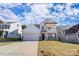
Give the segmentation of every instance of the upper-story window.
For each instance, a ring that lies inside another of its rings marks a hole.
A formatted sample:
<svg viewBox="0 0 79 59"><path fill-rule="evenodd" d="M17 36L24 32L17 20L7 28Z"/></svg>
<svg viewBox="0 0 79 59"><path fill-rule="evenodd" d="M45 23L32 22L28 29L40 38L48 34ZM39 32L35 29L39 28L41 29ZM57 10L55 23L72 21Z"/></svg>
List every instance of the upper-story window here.
<svg viewBox="0 0 79 59"><path fill-rule="evenodd" d="M5 30L7 27L7 25L5 25Z"/></svg>
<svg viewBox="0 0 79 59"><path fill-rule="evenodd" d="M0 29L9 29L10 27L10 25L0 25Z"/></svg>
<svg viewBox="0 0 79 59"><path fill-rule="evenodd" d="M51 27L47 27L48 31L49 30L53 29Z"/></svg>
<svg viewBox="0 0 79 59"><path fill-rule="evenodd" d="M2 25L2 29L6 28L5 27L5 25Z"/></svg>
<svg viewBox="0 0 79 59"><path fill-rule="evenodd" d="M7 25L7 29L11 28L10 27L10 25Z"/></svg>
<svg viewBox="0 0 79 59"><path fill-rule="evenodd" d="M44 26L42 26L42 30L44 30Z"/></svg>
<svg viewBox="0 0 79 59"><path fill-rule="evenodd" d="M48 29L51 29L51 27L48 27Z"/></svg>

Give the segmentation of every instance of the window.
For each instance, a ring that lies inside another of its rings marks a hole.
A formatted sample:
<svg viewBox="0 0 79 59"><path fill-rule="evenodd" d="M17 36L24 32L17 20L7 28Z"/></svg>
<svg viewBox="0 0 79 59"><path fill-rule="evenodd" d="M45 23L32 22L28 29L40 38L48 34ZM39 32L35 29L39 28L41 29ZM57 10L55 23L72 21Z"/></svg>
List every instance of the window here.
<svg viewBox="0 0 79 59"><path fill-rule="evenodd" d="M48 29L51 29L51 27L48 27Z"/></svg>
<svg viewBox="0 0 79 59"><path fill-rule="evenodd" d="M10 25L7 25L7 29L11 28L10 27Z"/></svg>
<svg viewBox="0 0 79 59"><path fill-rule="evenodd" d="M2 25L2 29L4 29L5 25Z"/></svg>
<svg viewBox="0 0 79 59"><path fill-rule="evenodd" d="M79 33L78 36L79 38Z"/></svg>
<svg viewBox="0 0 79 59"><path fill-rule="evenodd" d="M7 25L5 25L5 30L7 27Z"/></svg>
<svg viewBox="0 0 79 59"><path fill-rule="evenodd" d="M50 30L53 28L49 27L46 29Z"/></svg>
<svg viewBox="0 0 79 59"><path fill-rule="evenodd" d="M10 25L0 25L0 29L9 29L10 27Z"/></svg>
<svg viewBox="0 0 79 59"><path fill-rule="evenodd" d="M44 30L44 26L42 26L43 31Z"/></svg>
<svg viewBox="0 0 79 59"><path fill-rule="evenodd" d="M48 34L48 39L52 39L52 34Z"/></svg>

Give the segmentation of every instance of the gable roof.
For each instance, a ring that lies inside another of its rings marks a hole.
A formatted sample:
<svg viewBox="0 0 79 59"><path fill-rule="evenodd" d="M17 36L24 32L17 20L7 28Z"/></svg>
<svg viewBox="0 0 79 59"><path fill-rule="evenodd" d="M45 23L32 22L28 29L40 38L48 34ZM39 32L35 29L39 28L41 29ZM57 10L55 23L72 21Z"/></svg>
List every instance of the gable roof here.
<svg viewBox="0 0 79 59"><path fill-rule="evenodd" d="M24 30L24 31L29 28L33 29L34 28L30 28L33 27L39 30L39 31L41 30L34 25L35 24L31 24L27 26Z"/></svg>
<svg viewBox="0 0 79 59"><path fill-rule="evenodd" d="M57 24L55 21L50 18L48 18L41 22L41 23L45 24L48 23Z"/></svg>
<svg viewBox="0 0 79 59"><path fill-rule="evenodd" d="M16 21L13 21L9 20L9 21L2 19L0 19L0 23L8 23L6 24L16 23Z"/></svg>
<svg viewBox="0 0 79 59"><path fill-rule="evenodd" d="M36 27L40 29L40 24L34 24Z"/></svg>
<svg viewBox="0 0 79 59"><path fill-rule="evenodd" d="M72 29L79 30L79 24L76 24L76 25L70 28L70 29L74 28Z"/></svg>
<svg viewBox="0 0 79 59"><path fill-rule="evenodd" d="M67 25L60 25L62 26L57 26L57 28L60 28L64 30L67 30L73 26L69 25L65 26Z"/></svg>
<svg viewBox="0 0 79 59"><path fill-rule="evenodd" d="M73 26L67 30L65 30L66 35L67 34L71 34L76 33L79 31L79 24L77 24Z"/></svg>

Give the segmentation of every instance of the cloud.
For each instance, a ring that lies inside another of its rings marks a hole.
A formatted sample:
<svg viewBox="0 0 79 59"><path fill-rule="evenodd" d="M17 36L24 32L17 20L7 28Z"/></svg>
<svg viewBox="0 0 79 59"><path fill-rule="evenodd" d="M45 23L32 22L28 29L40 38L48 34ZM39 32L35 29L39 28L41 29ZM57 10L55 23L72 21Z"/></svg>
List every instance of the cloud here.
<svg viewBox="0 0 79 59"><path fill-rule="evenodd" d="M70 6L77 4L75 3L76 4L68 3L62 3L64 4L58 3L59 4L51 3L7 3L9 4L5 3L7 4L0 4L0 11L1 9L0 13L2 13L0 15L4 15L3 16L5 15L7 18L15 20L13 19L18 19L15 21L19 21L23 24L36 23L40 23L41 22L46 18L51 18L57 22L59 23L57 24L67 24L65 25L69 24L77 23L79 20L79 9L78 8L74 8ZM21 13L19 12L21 12L18 8L18 10L14 7L17 7L21 9L21 8L25 10ZM13 9L14 8L16 12L19 11L18 14L18 15L13 11L9 9L12 8ZM28 9L29 8L31 9ZM72 20L72 23L71 22Z"/></svg>
<svg viewBox="0 0 79 59"><path fill-rule="evenodd" d="M17 17L13 12L8 9L4 9L0 10L0 16L3 16L8 19L16 20L17 18Z"/></svg>
<svg viewBox="0 0 79 59"><path fill-rule="evenodd" d="M68 4L56 4L56 5L50 3L50 4L29 4L30 8L31 8L31 12L28 13L25 13L25 12L23 13L25 15L25 19L27 19L25 21L27 20L28 23L31 21L31 23L34 23L35 22L36 23L36 22L39 23L42 22L44 20L44 18L51 18L60 24L61 23L62 24L66 23L66 26L67 24L73 24L70 21L72 21L73 20L73 23L74 23L74 21L76 21L77 20L78 21L79 19L75 17L78 17L79 16L78 14L79 12L78 9L75 9L75 8L71 8L72 4L71 2L70 4L68 3ZM52 8L57 11L52 11L51 13L49 9ZM67 18L70 18L67 20ZM73 19L73 18L75 18ZM72 17L71 16L72 16ZM71 20L72 19L72 20ZM67 21L66 20L67 20Z"/></svg>
<svg viewBox="0 0 79 59"><path fill-rule="evenodd" d="M32 12L33 13L41 17L45 17L49 15L50 15L48 8L51 7L47 5L49 4L34 4L31 6Z"/></svg>
<svg viewBox="0 0 79 59"><path fill-rule="evenodd" d="M42 22L45 18L53 18L54 19L56 17L52 16L52 15L49 10L50 7L51 9L52 5L53 4L31 4L30 6L31 10L32 11L28 13L24 12L23 15L25 15L25 17L26 20L23 20L26 21L27 19L27 23L28 22L30 22L29 19L30 21L31 19L31 23L38 23Z"/></svg>
<svg viewBox="0 0 79 59"><path fill-rule="evenodd" d="M22 5L21 3L0 3L0 7L9 8L11 8Z"/></svg>
<svg viewBox="0 0 79 59"><path fill-rule="evenodd" d="M6 21L17 21L15 22L19 21L17 14L16 16L14 12L9 9L9 8L14 6L15 4L6 4L8 3L4 4L1 3L0 6L0 19L2 19ZM16 4L16 5L17 5L18 4Z"/></svg>

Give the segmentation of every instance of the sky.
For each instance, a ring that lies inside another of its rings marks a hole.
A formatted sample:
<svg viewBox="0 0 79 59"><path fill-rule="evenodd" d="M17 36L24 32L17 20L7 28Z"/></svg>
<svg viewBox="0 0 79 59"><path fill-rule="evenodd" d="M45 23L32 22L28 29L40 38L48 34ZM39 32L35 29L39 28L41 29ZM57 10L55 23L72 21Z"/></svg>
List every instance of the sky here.
<svg viewBox="0 0 79 59"><path fill-rule="evenodd" d="M50 18L56 22L57 22L58 25L71 25L78 24L79 22L79 3L0 3L0 19L2 20L9 21L13 21L18 22L22 24L29 24L33 23L34 24L39 24L47 18Z"/></svg>

